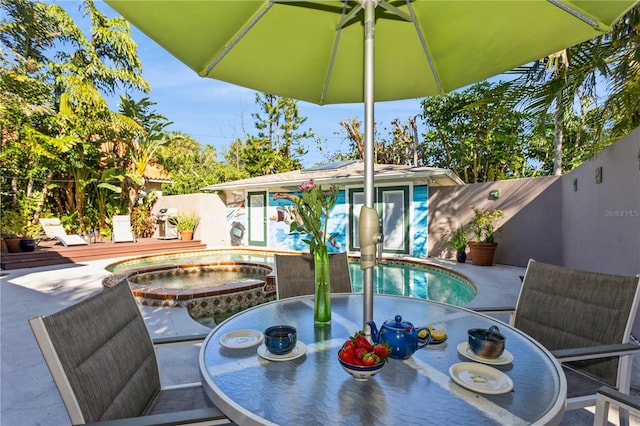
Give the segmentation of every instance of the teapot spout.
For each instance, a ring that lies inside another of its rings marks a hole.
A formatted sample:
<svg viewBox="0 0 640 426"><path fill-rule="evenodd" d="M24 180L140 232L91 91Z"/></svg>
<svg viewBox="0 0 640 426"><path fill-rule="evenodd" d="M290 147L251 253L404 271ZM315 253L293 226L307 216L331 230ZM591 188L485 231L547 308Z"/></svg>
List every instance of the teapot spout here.
<svg viewBox="0 0 640 426"><path fill-rule="evenodd" d="M374 343L379 343L379 332L376 325L374 321L370 321L366 323L370 328L371 334L371 338L373 342Z"/></svg>

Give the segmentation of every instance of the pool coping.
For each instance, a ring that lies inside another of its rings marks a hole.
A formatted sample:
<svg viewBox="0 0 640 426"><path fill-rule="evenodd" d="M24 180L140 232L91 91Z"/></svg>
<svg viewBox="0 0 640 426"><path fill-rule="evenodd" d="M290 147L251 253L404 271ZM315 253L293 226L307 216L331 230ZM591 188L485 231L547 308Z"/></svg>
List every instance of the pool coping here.
<svg viewBox="0 0 640 426"><path fill-rule="evenodd" d="M229 294L237 291L243 288L253 288L265 286L266 276L274 272L272 266L264 263L239 261L217 261L215 262L206 262L190 263L168 266L162 266L138 269L134 270L129 273L120 274L120 277L126 277L135 295L139 297L144 297L154 299L162 299L187 300L216 295ZM205 271L216 270L221 266L237 266L257 268L267 270L265 274L265 279L250 279L240 282L233 282L194 289L195 290L154 287L150 285L132 281L131 278L156 272L164 272L174 270L184 271L184 273L189 273L189 270L198 268Z"/></svg>
<svg viewBox="0 0 640 426"><path fill-rule="evenodd" d="M109 271L123 265L135 265L136 261L140 262L150 258L159 259L167 258L171 261L164 264L145 266L128 270L114 272L108 277L103 280L103 285L108 288L120 281L123 277L127 279L137 301L142 305L172 307L186 307L191 311L199 303L204 307L208 299L238 294L245 297L248 291L254 293L248 297L256 304L271 300L276 296L275 271L273 263L246 260L213 260L205 262L193 262L180 263L180 257L206 256L221 253L239 256L272 256L277 253L296 254L303 254L299 252L246 248L224 248L171 252L127 258L107 265L105 269ZM196 289L175 289L156 287L135 282L129 279L138 275L149 274L156 272L163 272L174 269L203 268L239 265L270 269L263 280L235 282ZM382 257L381 265L406 264L433 270L462 282L472 290L474 294L472 301L478 294L478 288L475 283L466 276L449 268L424 259L402 255ZM349 255L350 260L358 259L358 255ZM227 298L225 301L227 305L235 302Z"/></svg>

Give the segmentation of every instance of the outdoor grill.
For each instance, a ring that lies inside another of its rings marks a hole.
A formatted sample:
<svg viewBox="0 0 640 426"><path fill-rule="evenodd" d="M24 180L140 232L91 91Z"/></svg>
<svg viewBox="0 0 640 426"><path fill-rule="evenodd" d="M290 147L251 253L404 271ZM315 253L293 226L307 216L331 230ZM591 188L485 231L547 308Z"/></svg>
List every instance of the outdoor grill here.
<svg viewBox="0 0 640 426"><path fill-rule="evenodd" d="M165 208L159 210L159 212L155 215L158 227L158 239L177 239L178 235L177 228L175 224L171 223L173 218L177 217L177 213L178 213L176 208Z"/></svg>

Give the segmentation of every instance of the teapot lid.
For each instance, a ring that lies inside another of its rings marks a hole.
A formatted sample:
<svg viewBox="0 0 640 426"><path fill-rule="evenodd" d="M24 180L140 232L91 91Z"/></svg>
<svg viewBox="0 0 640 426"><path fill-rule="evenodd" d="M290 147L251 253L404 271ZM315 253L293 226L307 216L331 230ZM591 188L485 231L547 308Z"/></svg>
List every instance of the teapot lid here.
<svg viewBox="0 0 640 426"><path fill-rule="evenodd" d="M406 331L411 331L409 330L413 329L413 324L409 322L405 321L403 321L401 315L396 315L394 319L395 320L389 320L384 323L385 326L392 328L402 329Z"/></svg>

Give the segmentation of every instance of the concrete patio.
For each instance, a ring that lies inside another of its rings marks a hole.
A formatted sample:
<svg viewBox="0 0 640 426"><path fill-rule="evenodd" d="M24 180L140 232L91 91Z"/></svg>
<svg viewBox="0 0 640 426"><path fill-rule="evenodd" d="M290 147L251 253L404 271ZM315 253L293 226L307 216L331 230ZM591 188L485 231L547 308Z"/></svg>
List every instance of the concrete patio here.
<svg viewBox="0 0 640 426"><path fill-rule="evenodd" d="M103 268L117 259L93 261L77 264L0 271L0 348L1 352L0 425L69 425L67 414L28 325L27 320L37 314L49 314L57 311L101 290L101 280L110 274ZM478 288L478 296L467 306L472 307L495 306L514 306L520 287L519 276L524 274L524 268L498 265L491 267L480 267L448 261L432 260L441 265L450 267L471 279ZM210 330L191 319L184 308L140 307L153 337L165 337L206 332ZM197 360L199 345L166 348L159 352L163 385L199 381ZM593 421L592 408L567 412L561 425L590 425ZM632 382L636 389L640 388L640 357L635 357ZM617 424L617 416L613 412L609 419L611 424ZM640 426L640 418L631 418L631 425Z"/></svg>

